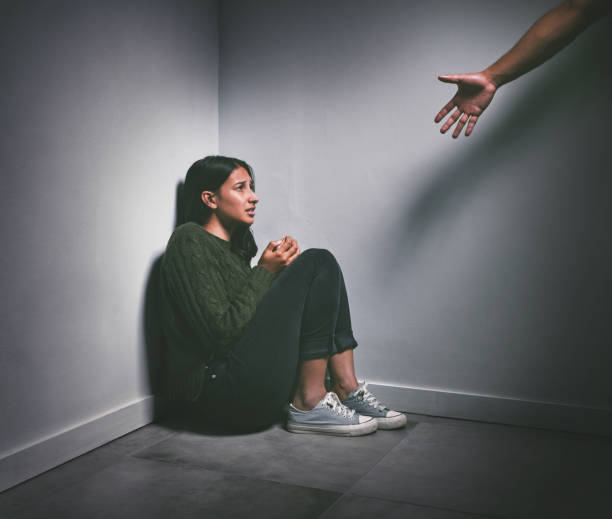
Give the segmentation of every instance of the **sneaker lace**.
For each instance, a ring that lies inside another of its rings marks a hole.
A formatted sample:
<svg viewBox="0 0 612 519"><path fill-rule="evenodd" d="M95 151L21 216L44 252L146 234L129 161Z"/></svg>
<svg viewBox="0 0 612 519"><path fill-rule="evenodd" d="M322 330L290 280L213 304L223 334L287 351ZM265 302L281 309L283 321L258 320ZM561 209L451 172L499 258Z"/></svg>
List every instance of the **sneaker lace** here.
<svg viewBox="0 0 612 519"><path fill-rule="evenodd" d="M380 409L382 411L389 409L381 403L367 388L367 383L364 383L361 389L357 394L357 398L358 398L366 403L371 407Z"/></svg>
<svg viewBox="0 0 612 519"><path fill-rule="evenodd" d="M330 392L326 396L325 404L334 412L347 418L351 418L355 415L355 410L349 408L340 402L339 398L335 394Z"/></svg>

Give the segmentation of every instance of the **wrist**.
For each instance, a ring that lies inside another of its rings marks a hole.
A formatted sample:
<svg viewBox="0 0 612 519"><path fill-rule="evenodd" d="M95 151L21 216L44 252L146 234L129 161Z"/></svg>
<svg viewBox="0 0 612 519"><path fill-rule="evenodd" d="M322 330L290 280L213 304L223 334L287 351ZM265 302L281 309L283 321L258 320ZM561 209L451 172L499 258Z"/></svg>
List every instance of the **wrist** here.
<svg viewBox="0 0 612 519"><path fill-rule="evenodd" d="M504 75L497 72L495 70L493 67L489 67L485 69L479 74L484 76L487 81L490 91L494 92L508 81L508 80Z"/></svg>
<svg viewBox="0 0 612 519"><path fill-rule="evenodd" d="M267 263L260 260L257 265L259 267L266 270L267 271L273 273L271 274L275 274L277 273L273 267L273 266Z"/></svg>

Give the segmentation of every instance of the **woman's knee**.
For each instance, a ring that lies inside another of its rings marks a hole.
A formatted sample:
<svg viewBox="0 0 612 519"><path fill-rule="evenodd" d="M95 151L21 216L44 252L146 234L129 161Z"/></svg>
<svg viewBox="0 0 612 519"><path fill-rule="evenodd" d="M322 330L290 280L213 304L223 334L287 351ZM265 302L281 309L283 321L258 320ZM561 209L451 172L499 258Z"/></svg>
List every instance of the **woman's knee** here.
<svg viewBox="0 0 612 519"><path fill-rule="evenodd" d="M320 248L310 248L300 254L300 256L319 264L328 264L337 265L337 261L335 257L329 250Z"/></svg>

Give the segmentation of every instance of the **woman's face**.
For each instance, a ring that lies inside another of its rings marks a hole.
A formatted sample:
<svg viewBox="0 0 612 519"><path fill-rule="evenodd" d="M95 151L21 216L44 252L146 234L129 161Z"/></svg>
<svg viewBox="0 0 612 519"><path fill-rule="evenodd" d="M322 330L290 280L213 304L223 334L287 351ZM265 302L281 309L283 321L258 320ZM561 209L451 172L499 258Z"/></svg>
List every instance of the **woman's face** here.
<svg viewBox="0 0 612 519"><path fill-rule="evenodd" d="M215 213L219 219L226 227L231 229L239 225L250 225L254 222L255 212L255 207L259 200L254 191L254 184L248 172L242 167L237 167L230 175L215 194L217 205Z"/></svg>

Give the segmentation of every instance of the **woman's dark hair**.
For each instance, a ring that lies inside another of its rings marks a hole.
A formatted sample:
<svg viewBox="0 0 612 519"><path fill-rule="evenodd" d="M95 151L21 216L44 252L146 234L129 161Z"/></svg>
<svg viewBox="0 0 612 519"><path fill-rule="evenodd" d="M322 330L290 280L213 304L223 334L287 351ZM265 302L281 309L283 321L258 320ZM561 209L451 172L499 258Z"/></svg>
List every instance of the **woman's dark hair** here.
<svg viewBox="0 0 612 519"><path fill-rule="evenodd" d="M183 212L185 222L194 222L202 226L210 217L213 211L202 201L201 194L204 190L216 192L236 168L241 167L246 170L254 183L254 174L250 165L239 159L222 156L208 156L193 163L187 172L183 189L182 198L184 207ZM257 252L257 247L250 227L245 226L235 232L231 240L231 250L239 254L248 262Z"/></svg>

